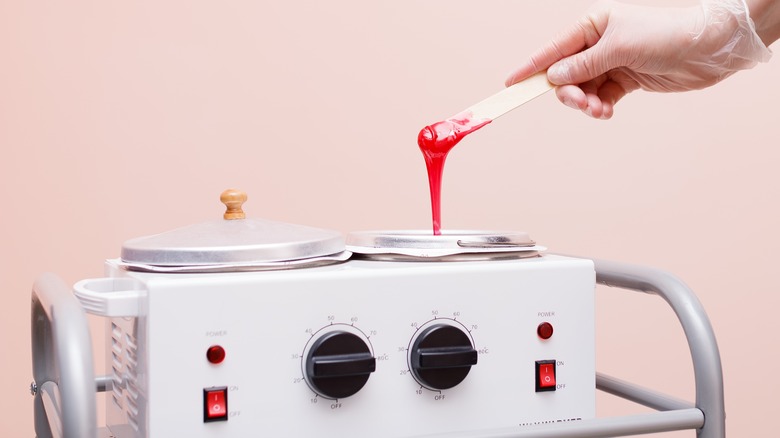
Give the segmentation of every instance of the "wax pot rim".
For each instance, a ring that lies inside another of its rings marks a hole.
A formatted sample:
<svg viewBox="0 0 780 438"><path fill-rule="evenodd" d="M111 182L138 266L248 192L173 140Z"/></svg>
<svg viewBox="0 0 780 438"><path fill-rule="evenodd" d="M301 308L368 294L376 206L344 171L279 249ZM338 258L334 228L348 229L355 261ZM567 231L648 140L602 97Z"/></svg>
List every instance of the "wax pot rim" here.
<svg viewBox="0 0 780 438"><path fill-rule="evenodd" d="M423 260L482 260L531 257L538 256L545 248L538 246L526 232L471 230L443 230L441 235L434 235L428 230L383 230L379 231L365 231L348 233L346 240L346 249L363 258L390 260L418 259Z"/></svg>

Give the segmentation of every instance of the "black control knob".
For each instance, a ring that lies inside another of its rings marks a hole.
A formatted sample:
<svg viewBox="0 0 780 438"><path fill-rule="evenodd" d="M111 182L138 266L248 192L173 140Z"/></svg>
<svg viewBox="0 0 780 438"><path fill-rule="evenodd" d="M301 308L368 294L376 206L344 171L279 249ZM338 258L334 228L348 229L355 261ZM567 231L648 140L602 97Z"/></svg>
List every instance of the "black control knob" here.
<svg viewBox="0 0 780 438"><path fill-rule="evenodd" d="M348 397L360 391L376 368L376 360L372 355L368 345L360 336L344 331L335 331L326 334L313 342L306 359L305 368L306 377L309 384L315 392L325 397L334 399Z"/></svg>
<svg viewBox="0 0 780 438"><path fill-rule="evenodd" d="M449 389L461 383L467 376L472 366L477 364L477 352L473 347L470 337L462 330L454 326L443 324L435 324L424 329L414 341L410 353L410 362L412 374L417 381L424 386L433 389Z"/></svg>

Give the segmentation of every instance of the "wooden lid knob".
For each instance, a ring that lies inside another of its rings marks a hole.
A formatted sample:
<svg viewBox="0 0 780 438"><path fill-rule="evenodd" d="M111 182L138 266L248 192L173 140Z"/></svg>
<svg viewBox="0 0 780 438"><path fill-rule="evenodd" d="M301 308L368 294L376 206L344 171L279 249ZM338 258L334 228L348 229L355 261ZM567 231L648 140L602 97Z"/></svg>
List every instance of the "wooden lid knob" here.
<svg viewBox="0 0 780 438"><path fill-rule="evenodd" d="M242 191L234 189L228 189L223 192L220 197L220 201L227 207L223 217L226 220L245 219L245 214L242 208L243 203L247 201L247 194Z"/></svg>

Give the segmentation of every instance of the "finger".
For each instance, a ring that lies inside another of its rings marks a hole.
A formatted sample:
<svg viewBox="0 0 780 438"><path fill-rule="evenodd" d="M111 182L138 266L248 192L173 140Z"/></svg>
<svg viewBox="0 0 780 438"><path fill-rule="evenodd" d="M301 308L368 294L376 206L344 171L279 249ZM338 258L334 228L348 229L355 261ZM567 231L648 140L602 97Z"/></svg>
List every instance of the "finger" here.
<svg viewBox="0 0 780 438"><path fill-rule="evenodd" d="M620 66L611 64L614 57L609 55L604 49L604 44L597 43L596 45L566 58L562 59L548 68L548 80L552 83L557 85L570 84L578 84L593 80L613 69Z"/></svg>
<svg viewBox="0 0 780 438"><path fill-rule="evenodd" d="M551 41L546 45L532 55L527 61L511 74L505 83L509 86L521 81L536 73L544 70L557 61L581 50L585 48L584 43L584 39L577 33L577 29L571 29L556 39Z"/></svg>
<svg viewBox="0 0 780 438"><path fill-rule="evenodd" d="M629 93L640 88L638 82L627 74L621 69L615 69L608 74L608 78L601 86L597 92L602 102L603 108L602 118L606 119L611 118L614 112L614 106L624 97Z"/></svg>
<svg viewBox="0 0 780 438"><path fill-rule="evenodd" d="M563 85L565 86L556 87L556 95L560 102L571 108L583 111L587 106L587 98L584 92L577 85Z"/></svg>
<svg viewBox="0 0 780 438"><path fill-rule="evenodd" d="M601 75L600 77L582 84L580 86L585 94L587 102L587 107L582 111L594 118L601 119L604 113L604 105L598 93L600 88L607 78Z"/></svg>
<svg viewBox="0 0 780 438"><path fill-rule="evenodd" d="M590 93L586 94L588 102L587 108L583 112L591 117L598 119L602 119L604 112L604 106L598 95Z"/></svg>
<svg viewBox="0 0 780 438"><path fill-rule="evenodd" d="M613 68L618 67L610 64L615 58L609 54L609 45L604 41L611 18L613 3L606 0L596 4L589 13L579 20L575 28L570 31L569 45L563 46L561 50L562 56L547 67L548 71L548 80L552 83L558 85L583 83L594 79ZM573 43L579 39L580 49Z"/></svg>
<svg viewBox="0 0 780 438"><path fill-rule="evenodd" d="M601 22L587 17L579 20L575 25L567 29L536 52L522 65L512 73L505 83L509 86L525 79L536 73L544 70L560 60L583 50L595 44L599 38L599 32L595 27L595 23Z"/></svg>
<svg viewBox="0 0 780 438"><path fill-rule="evenodd" d="M603 108L601 118L606 119L611 118L614 112L614 105L627 94L627 91L618 83L610 79L603 83L598 91L598 95L602 103Z"/></svg>
<svg viewBox="0 0 780 438"><path fill-rule="evenodd" d="M556 94L561 102L572 108L577 109L594 118L601 119L608 119L613 116L615 104L631 91L638 88L634 81L618 70L614 75L603 75L595 79L579 85L564 85L556 88Z"/></svg>

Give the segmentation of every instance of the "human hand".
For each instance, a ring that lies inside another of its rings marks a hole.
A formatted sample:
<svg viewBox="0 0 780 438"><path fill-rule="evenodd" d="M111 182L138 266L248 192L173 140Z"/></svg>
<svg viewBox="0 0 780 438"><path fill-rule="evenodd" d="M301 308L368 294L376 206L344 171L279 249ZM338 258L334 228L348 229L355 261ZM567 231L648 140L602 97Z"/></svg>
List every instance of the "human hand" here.
<svg viewBox="0 0 780 438"><path fill-rule="evenodd" d="M700 6L681 8L667 8L649 7L606 1L598 3L579 21L532 55L529 60L514 72L506 82L508 86L546 69L549 81L557 86L556 95L561 102L570 107L578 109L595 118L608 119L613 115L614 105L627 94L637 89L660 92L674 92L701 89L715 84L739 70L750 68L759 61L766 62L772 54L757 36L742 0L704 0Z"/></svg>

